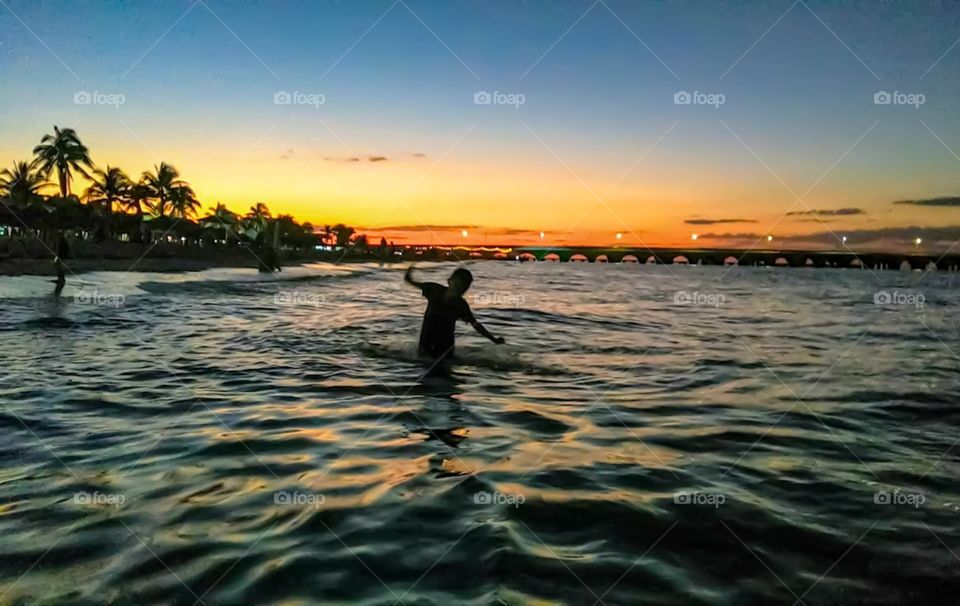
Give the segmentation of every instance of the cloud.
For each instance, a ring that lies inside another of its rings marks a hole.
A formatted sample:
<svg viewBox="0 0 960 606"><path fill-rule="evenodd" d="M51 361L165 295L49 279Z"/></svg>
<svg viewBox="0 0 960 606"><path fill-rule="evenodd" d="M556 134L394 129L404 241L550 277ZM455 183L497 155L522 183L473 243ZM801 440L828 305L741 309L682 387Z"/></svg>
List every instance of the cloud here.
<svg viewBox="0 0 960 606"><path fill-rule="evenodd" d="M357 163L361 161L361 158L356 156L351 156L349 157L325 157L323 160L333 162L338 162ZM371 155L367 156L366 160L373 163L380 162L384 162L389 160L388 157L380 155Z"/></svg>
<svg viewBox="0 0 960 606"><path fill-rule="evenodd" d="M472 225L450 225L425 224L421 225L403 225L378 227L362 228L372 231L400 231L419 232L442 231L455 231L476 229L480 229L480 226Z"/></svg>
<svg viewBox="0 0 960 606"><path fill-rule="evenodd" d="M818 209L803 211L788 212L786 216L806 216L810 215L819 216L837 216L860 215L865 214L865 210L858 208L841 208L839 209Z"/></svg>
<svg viewBox="0 0 960 606"><path fill-rule="evenodd" d="M893 202L893 204L900 205L908 205L934 207L960 207L960 197L939 197L935 198L910 200L901 200Z"/></svg>
<svg viewBox="0 0 960 606"><path fill-rule="evenodd" d="M419 158L424 158L428 156L425 153L417 152L413 154L413 156Z"/></svg>
<svg viewBox="0 0 960 606"><path fill-rule="evenodd" d="M280 155L280 158L285 160L288 159L292 158L294 154L294 150L292 149L287 149L285 152Z"/></svg>
<svg viewBox="0 0 960 606"><path fill-rule="evenodd" d="M688 219L684 221L686 224L693 225L711 225L718 224L741 223L755 223L758 221L751 219L726 218L724 219Z"/></svg>
<svg viewBox="0 0 960 606"><path fill-rule="evenodd" d="M520 228L483 228L484 233L500 235L539 235L540 231Z"/></svg>

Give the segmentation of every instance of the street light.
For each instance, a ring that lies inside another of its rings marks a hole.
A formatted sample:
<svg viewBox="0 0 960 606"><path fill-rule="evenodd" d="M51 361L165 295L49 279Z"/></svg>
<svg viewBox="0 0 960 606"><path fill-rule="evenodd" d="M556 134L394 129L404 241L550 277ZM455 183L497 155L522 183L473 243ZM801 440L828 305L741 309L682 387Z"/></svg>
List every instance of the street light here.
<svg viewBox="0 0 960 606"><path fill-rule="evenodd" d="M847 236L842 236L842 243L845 244L847 240Z"/></svg>
<svg viewBox="0 0 960 606"><path fill-rule="evenodd" d="M922 239L919 237L918 236L915 240L915 244L916 246L920 246L922 243Z"/></svg>

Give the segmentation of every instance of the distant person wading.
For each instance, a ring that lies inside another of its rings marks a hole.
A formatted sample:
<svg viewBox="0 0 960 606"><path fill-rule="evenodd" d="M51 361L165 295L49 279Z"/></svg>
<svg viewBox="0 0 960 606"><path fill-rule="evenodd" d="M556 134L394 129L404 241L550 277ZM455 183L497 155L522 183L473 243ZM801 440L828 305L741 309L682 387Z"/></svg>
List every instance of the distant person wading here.
<svg viewBox="0 0 960 606"><path fill-rule="evenodd" d="M55 284L54 296L59 296L65 286L65 274L64 270L66 266L63 260L68 257L70 252L69 244L62 232L59 237L56 255L53 262L55 266L57 274L57 278Z"/></svg>

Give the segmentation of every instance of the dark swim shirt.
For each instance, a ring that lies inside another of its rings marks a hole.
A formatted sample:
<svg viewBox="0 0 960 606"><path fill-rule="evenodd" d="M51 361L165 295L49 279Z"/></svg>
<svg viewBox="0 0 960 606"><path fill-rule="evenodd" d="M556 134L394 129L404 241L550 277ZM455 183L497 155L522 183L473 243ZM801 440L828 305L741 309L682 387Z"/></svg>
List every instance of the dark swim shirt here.
<svg viewBox="0 0 960 606"><path fill-rule="evenodd" d="M421 287L423 295L428 301L421 329L419 344L419 354L440 357L452 354L455 342L455 328L457 319L473 324L475 320L468 304L463 297L452 293L448 287L435 283L423 283Z"/></svg>

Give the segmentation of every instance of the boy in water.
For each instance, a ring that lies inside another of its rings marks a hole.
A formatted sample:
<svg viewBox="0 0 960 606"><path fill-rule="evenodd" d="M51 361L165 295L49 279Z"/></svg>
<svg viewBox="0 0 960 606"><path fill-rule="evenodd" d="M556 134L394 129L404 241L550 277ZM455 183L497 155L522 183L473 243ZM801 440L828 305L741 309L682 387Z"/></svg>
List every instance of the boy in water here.
<svg viewBox="0 0 960 606"><path fill-rule="evenodd" d="M504 344L504 339L493 335L479 322L474 317L468 304L463 297L473 280L471 272L463 268L456 269L448 280L448 286L430 282L418 282L413 277L414 266L410 265L405 275L405 281L420 289L423 295L428 301L421 329L419 344L419 354L436 358L452 357L454 349L456 320L462 320L472 325L477 332L496 344Z"/></svg>

